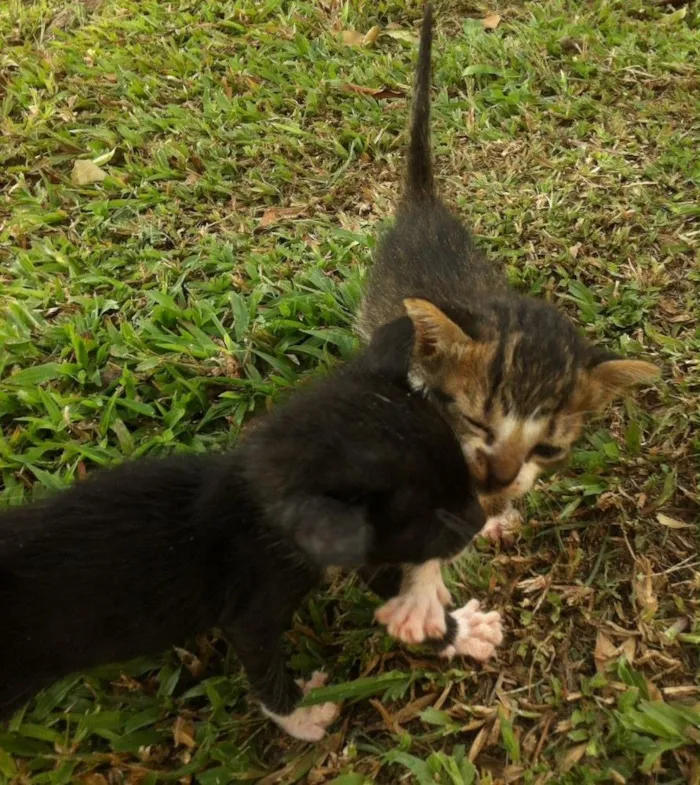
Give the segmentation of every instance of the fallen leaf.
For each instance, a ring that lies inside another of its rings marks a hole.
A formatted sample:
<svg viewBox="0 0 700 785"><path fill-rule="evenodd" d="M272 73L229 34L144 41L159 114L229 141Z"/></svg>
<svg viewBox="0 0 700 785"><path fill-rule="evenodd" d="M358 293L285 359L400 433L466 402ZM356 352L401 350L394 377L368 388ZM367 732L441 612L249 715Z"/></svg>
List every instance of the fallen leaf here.
<svg viewBox="0 0 700 785"><path fill-rule="evenodd" d="M388 24L382 34L390 37L396 40L404 41L411 44L415 44L417 40L417 35L409 30L403 29L398 25L392 26Z"/></svg>
<svg viewBox="0 0 700 785"><path fill-rule="evenodd" d="M353 30L345 30L341 32L341 37L344 43L349 46L362 46L364 38L363 34L357 31Z"/></svg>
<svg viewBox="0 0 700 785"><path fill-rule="evenodd" d="M657 686L652 682L649 679L645 678L645 682L649 695L650 700L654 702L664 702L663 696L661 692Z"/></svg>
<svg viewBox="0 0 700 785"><path fill-rule="evenodd" d="M262 216L258 225L258 229L262 229L285 219L297 217L304 212L304 207L291 207L285 208L277 207L273 207L267 209Z"/></svg>
<svg viewBox="0 0 700 785"><path fill-rule="evenodd" d="M176 746L185 746L191 749L196 746L194 724L186 720L182 717L178 715L173 728L173 736Z"/></svg>
<svg viewBox="0 0 700 785"><path fill-rule="evenodd" d="M85 785L108 785L108 781L104 775L95 772L84 775L81 781Z"/></svg>
<svg viewBox="0 0 700 785"><path fill-rule="evenodd" d="M646 557L640 557L638 561L638 565L640 572L636 573L633 580L633 589L634 599L639 609L642 620L648 623L653 618L658 608L658 600L654 591L651 565L649 561Z"/></svg>
<svg viewBox="0 0 700 785"><path fill-rule="evenodd" d="M398 98L403 97L403 93L395 91L385 87L379 88L375 88L349 83L347 83L342 86L343 91L350 92L364 95L368 95L377 98L378 100L388 98Z"/></svg>
<svg viewBox="0 0 700 785"><path fill-rule="evenodd" d="M364 34L358 31L351 29L342 31L341 36L344 43L349 46L359 47L363 46L368 47L373 45L376 41L380 32L380 28L376 25Z"/></svg>
<svg viewBox="0 0 700 785"><path fill-rule="evenodd" d="M115 148L103 154L92 160L92 163L99 167L100 167L109 162L114 156L117 150L116 146Z"/></svg>
<svg viewBox="0 0 700 785"><path fill-rule="evenodd" d="M580 761L584 755L588 746L588 742L587 742L569 749L563 756L561 759L561 771L567 771L574 765Z"/></svg>
<svg viewBox="0 0 700 785"><path fill-rule="evenodd" d="M473 763L479 755L487 742L490 731L489 727L485 725L475 737L471 745L468 755L468 759Z"/></svg>
<svg viewBox="0 0 700 785"><path fill-rule="evenodd" d="M362 43L365 46L372 46L376 41L379 35L380 29L379 27L375 25L364 35Z"/></svg>
<svg viewBox="0 0 700 785"><path fill-rule="evenodd" d="M598 672L605 672L609 663L617 658L619 653L618 649L614 644L600 629L597 635L594 653L594 659Z"/></svg>
<svg viewBox="0 0 700 785"><path fill-rule="evenodd" d="M420 712L434 703L437 697L435 693L431 693L420 697L400 709L394 716L395 723L402 723L414 718Z"/></svg>
<svg viewBox="0 0 700 785"><path fill-rule="evenodd" d="M75 185L82 186L104 181L107 177L107 173L94 163L88 160L75 160L71 175L71 182Z"/></svg>
<svg viewBox="0 0 700 785"><path fill-rule="evenodd" d="M674 529L696 528L694 524L686 523L659 512L657 515L657 521L662 525Z"/></svg>
<svg viewBox="0 0 700 785"><path fill-rule="evenodd" d="M618 649L619 654L624 655L624 656L628 663L633 664L635 659L636 649L636 642L634 638L630 637L624 641Z"/></svg>
<svg viewBox="0 0 700 785"><path fill-rule="evenodd" d="M73 8L66 8L59 12L58 12L50 24L48 29L65 29L70 23L74 21L76 14Z"/></svg>
<svg viewBox="0 0 700 785"><path fill-rule="evenodd" d="M482 21L482 23L484 30L495 30L499 25L502 19L502 17L498 14L492 13L494 14L488 14Z"/></svg>

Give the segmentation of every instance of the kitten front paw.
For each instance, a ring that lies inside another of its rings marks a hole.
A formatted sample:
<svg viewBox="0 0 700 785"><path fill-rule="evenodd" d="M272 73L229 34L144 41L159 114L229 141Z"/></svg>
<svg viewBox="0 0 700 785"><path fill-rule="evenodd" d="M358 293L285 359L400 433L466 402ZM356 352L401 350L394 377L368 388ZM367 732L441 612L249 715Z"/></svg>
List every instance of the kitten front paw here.
<svg viewBox="0 0 700 785"><path fill-rule="evenodd" d="M391 599L376 611L375 618L382 624L386 625L389 635L405 643L412 644L421 643L427 638L439 639L446 634L445 608L451 601L449 592L441 579L428 585L419 583L411 587L404 593Z"/></svg>
<svg viewBox="0 0 700 785"><path fill-rule="evenodd" d="M519 511L512 506L498 515L488 518L486 524L479 533L479 535L494 542L501 542L506 545L511 545L515 540L517 533L523 522L523 517Z"/></svg>
<svg viewBox="0 0 700 785"><path fill-rule="evenodd" d="M478 661L483 662L491 658L495 653L496 648L502 643L503 637L501 615L495 611L484 613L479 610L480 606L479 602L473 599L463 607L450 613L457 623L457 629L453 643L446 647L440 652L440 656L450 659L457 655L470 657Z"/></svg>
<svg viewBox="0 0 700 785"><path fill-rule="evenodd" d="M339 704L327 702L307 707L300 707L288 715L278 715L262 707L265 714L290 735L299 740L310 742L317 742L324 737L327 727L338 717L340 710ZM328 676L320 671L315 671L309 681L297 681L305 696L311 689L324 686Z"/></svg>

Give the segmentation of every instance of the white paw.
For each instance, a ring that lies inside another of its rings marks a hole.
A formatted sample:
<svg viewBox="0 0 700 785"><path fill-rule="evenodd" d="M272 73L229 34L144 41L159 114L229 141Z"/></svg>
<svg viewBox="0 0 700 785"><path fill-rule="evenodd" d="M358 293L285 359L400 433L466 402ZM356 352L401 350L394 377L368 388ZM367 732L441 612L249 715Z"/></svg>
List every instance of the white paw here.
<svg viewBox="0 0 700 785"><path fill-rule="evenodd" d="M478 534L494 542L502 542L507 545L513 543L516 535L523 522L523 518L520 512L512 506L499 515L488 518L487 522Z"/></svg>
<svg viewBox="0 0 700 785"><path fill-rule="evenodd" d="M427 583L419 581L414 584L404 593L391 599L376 611L375 618L387 627L389 635L407 644L420 644L427 638L442 638L446 631L445 613L444 609L451 601L450 595L440 575L437 580Z"/></svg>
<svg viewBox="0 0 700 785"><path fill-rule="evenodd" d="M264 713L291 736L304 741L313 742L321 740L325 734L327 727L339 716L340 706L334 703L328 702L312 706L299 708L294 711L289 715L278 715L270 711L264 705L262 708ZM316 671L308 682L297 681L302 688L305 696L311 689L324 686L328 676L320 671Z"/></svg>
<svg viewBox="0 0 700 785"><path fill-rule="evenodd" d="M450 659L457 655L471 657L476 660L483 662L491 658L495 653L496 647L502 643L503 637L501 618L500 614L495 611L484 613L479 610L479 602L473 599L463 607L452 612L451 616L456 620L458 627L454 642L441 651L440 655Z"/></svg>

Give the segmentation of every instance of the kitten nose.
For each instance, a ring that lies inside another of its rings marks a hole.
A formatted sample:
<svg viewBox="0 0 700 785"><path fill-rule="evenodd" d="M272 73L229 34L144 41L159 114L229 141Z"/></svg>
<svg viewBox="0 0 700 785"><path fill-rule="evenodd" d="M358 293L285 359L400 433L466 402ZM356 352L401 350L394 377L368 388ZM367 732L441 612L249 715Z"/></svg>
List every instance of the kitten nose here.
<svg viewBox="0 0 700 785"><path fill-rule="evenodd" d="M521 461L516 457L509 455L490 455L482 454L482 465L485 469L481 481L487 492L495 492L507 487L517 478L521 465Z"/></svg>

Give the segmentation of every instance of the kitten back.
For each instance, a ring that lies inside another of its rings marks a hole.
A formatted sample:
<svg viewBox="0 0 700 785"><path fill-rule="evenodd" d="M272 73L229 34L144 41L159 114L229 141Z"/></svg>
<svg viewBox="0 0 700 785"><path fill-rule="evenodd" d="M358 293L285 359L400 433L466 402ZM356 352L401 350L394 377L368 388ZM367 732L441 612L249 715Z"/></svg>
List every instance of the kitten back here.
<svg viewBox="0 0 700 785"><path fill-rule="evenodd" d="M406 180L406 200L431 200L434 196L434 185L431 148L430 123L431 56L433 32L432 5L426 2L421 30L414 88L414 95Z"/></svg>

